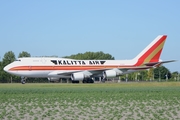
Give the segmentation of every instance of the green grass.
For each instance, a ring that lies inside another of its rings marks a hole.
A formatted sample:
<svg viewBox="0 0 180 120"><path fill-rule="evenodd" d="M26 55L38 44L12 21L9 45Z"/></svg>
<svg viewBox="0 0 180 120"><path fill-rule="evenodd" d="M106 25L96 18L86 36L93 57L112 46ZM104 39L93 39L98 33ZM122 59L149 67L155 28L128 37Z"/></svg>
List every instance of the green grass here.
<svg viewBox="0 0 180 120"><path fill-rule="evenodd" d="M94 119L132 119L180 119L180 82L148 82L146 83L127 83L105 84L58 84L60 83L52 84L30 84L28 83L24 85L20 84L0 84L0 119L35 119L33 120L40 119Z"/></svg>

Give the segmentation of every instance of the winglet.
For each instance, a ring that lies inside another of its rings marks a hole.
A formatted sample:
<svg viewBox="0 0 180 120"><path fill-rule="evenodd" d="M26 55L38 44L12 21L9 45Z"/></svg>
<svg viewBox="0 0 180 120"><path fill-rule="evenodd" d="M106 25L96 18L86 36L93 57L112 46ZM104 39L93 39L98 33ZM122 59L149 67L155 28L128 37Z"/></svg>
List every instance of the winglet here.
<svg viewBox="0 0 180 120"><path fill-rule="evenodd" d="M136 66L143 65L145 63L152 63L159 62L159 60L163 47L167 37L167 35L160 35L156 37L143 51L134 58L134 60L137 60L137 63L135 64Z"/></svg>

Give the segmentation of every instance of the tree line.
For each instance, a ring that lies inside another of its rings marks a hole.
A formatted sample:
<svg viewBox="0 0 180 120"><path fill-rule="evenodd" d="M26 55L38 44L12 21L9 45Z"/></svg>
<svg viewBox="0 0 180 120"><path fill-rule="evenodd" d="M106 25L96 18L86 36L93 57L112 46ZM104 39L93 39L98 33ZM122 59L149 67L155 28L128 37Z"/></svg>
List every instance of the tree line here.
<svg viewBox="0 0 180 120"><path fill-rule="evenodd" d="M120 79L122 80L141 81L162 81L166 80L175 81L179 81L180 77L178 72L176 71L171 73L166 67L162 66L155 68L148 69L150 70L145 70L121 76ZM19 76L15 76L5 72L4 70L3 72L3 68L10 63L16 60L16 57L13 51L9 51L5 53L1 61L0 62L0 83L11 83L11 82L15 83L19 83L21 82L21 78ZM100 51L98 52L90 52L80 53L68 56L64 56L64 58L76 59L81 60L114 60L115 58L111 55L110 54ZM44 83L48 82L47 78L28 78L26 82L31 82L29 83L37 82ZM31 57L31 54L25 51L23 51L19 53L18 58L23 57Z"/></svg>

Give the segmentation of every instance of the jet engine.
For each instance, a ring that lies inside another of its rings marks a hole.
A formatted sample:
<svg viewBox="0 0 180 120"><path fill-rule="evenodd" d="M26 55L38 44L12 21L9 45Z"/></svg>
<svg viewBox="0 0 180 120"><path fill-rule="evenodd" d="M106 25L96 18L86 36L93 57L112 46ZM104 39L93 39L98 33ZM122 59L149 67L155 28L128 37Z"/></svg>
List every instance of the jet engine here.
<svg viewBox="0 0 180 120"><path fill-rule="evenodd" d="M107 70L103 72L103 77L105 78L109 78L116 77L122 74L123 72L118 69L115 69L111 70Z"/></svg>
<svg viewBox="0 0 180 120"><path fill-rule="evenodd" d="M85 80L83 79L90 77L82 73L73 73L71 76L72 81L74 81Z"/></svg>

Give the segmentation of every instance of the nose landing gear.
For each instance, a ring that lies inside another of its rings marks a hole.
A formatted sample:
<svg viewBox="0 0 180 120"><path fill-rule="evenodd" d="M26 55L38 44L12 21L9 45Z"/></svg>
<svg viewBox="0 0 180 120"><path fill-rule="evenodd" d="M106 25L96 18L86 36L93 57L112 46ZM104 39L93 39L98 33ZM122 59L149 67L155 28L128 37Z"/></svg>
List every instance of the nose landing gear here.
<svg viewBox="0 0 180 120"><path fill-rule="evenodd" d="M27 83L26 82L27 77L25 77L21 76L21 83L23 84Z"/></svg>

